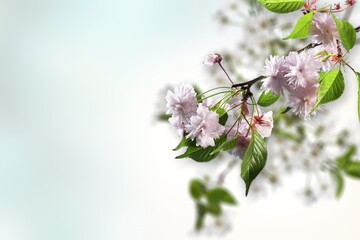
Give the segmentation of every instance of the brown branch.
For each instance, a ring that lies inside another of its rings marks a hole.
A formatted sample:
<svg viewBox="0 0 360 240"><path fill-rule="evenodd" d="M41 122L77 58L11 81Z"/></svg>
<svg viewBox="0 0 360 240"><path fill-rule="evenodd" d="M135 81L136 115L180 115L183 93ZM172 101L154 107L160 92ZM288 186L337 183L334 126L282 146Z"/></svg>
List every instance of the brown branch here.
<svg viewBox="0 0 360 240"><path fill-rule="evenodd" d="M261 75L261 76L258 77L252 80L245 82L232 85L232 88L241 87L248 88L250 87L257 82L267 77Z"/></svg>
<svg viewBox="0 0 360 240"><path fill-rule="evenodd" d="M322 43L311 43L309 44L303 48L298 50L297 49L297 53L300 53L306 50L308 50L316 47L322 45Z"/></svg>

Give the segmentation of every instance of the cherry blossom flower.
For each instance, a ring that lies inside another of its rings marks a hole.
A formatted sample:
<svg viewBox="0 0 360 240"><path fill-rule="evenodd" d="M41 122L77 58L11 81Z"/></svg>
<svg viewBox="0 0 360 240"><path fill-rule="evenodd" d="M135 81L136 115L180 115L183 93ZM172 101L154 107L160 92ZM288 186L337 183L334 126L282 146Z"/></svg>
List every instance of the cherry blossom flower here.
<svg viewBox="0 0 360 240"><path fill-rule="evenodd" d="M309 115L312 109L315 105L317 100L317 96L319 85L320 84L315 84L313 85L308 85L304 88L300 87L292 91L289 96L289 101L288 103L291 108L292 112L293 112L298 115L305 117L309 117Z"/></svg>
<svg viewBox="0 0 360 240"><path fill-rule="evenodd" d="M263 138L268 137L270 136L272 131L273 125L273 113L274 112L270 111L264 114L259 110L259 113L254 115L252 124L253 128L257 130L257 131Z"/></svg>
<svg viewBox="0 0 360 240"><path fill-rule="evenodd" d="M265 60L265 64L262 75L267 77L263 82L263 86L266 90L267 91L271 90L273 93L278 94L284 95L284 94L283 90L285 85L287 85L286 79L284 76L285 72L283 71L285 70L283 64L284 66L285 58L282 56L269 56L271 57Z"/></svg>
<svg viewBox="0 0 360 240"><path fill-rule="evenodd" d="M237 136L237 143L234 149L230 150L229 153L230 155L241 158L242 159L249 145L251 138L251 130L248 134L248 123L244 120L240 122L239 126L235 126L229 131L231 126L226 129L226 131L230 132L227 134L228 141L236 136Z"/></svg>
<svg viewBox="0 0 360 240"><path fill-rule="evenodd" d="M319 75L319 71L322 65L317 61L315 60L313 55L311 55L305 51L300 53L294 52L290 52L285 61L284 66L287 72L284 77L288 77L288 83L294 88L301 87L305 87L309 84L312 85L318 81Z"/></svg>
<svg viewBox="0 0 360 240"><path fill-rule="evenodd" d="M205 58L203 62L204 65L211 66L215 65L216 63L220 63L222 60L222 58L220 54L216 53L210 53L212 54L208 54Z"/></svg>
<svg viewBox="0 0 360 240"><path fill-rule="evenodd" d="M316 12L312 20L313 24L311 28L311 33L314 37L315 41L323 44L323 46L331 45L336 47L336 40L339 39L339 35L334 21L331 15L327 13L324 13Z"/></svg>
<svg viewBox="0 0 360 240"><path fill-rule="evenodd" d="M207 107L200 104L197 109L196 114L190 118L190 123L185 125L185 129L188 133L187 138L196 139L196 145L204 148L210 146L215 146L215 139L221 136L224 131L225 127L219 123L219 117L217 113L210 111Z"/></svg>
<svg viewBox="0 0 360 240"><path fill-rule="evenodd" d="M182 84L174 88L174 92L168 90L166 97L167 105L166 105L168 109L167 114L171 114L173 116L169 120L171 125L175 128L180 136L183 136L183 130L185 129L185 125L190 122L190 117L196 114L197 105L196 94L193 87L189 84Z"/></svg>

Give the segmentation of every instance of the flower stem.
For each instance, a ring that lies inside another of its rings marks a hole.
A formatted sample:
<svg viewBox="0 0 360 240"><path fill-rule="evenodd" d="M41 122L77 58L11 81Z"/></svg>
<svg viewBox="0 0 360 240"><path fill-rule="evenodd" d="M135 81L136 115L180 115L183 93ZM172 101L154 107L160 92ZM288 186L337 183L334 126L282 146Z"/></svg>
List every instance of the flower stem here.
<svg viewBox="0 0 360 240"><path fill-rule="evenodd" d="M231 79L227 72L224 68L220 62L218 63L220 67L224 72L231 83L233 86L234 84L234 83Z"/></svg>

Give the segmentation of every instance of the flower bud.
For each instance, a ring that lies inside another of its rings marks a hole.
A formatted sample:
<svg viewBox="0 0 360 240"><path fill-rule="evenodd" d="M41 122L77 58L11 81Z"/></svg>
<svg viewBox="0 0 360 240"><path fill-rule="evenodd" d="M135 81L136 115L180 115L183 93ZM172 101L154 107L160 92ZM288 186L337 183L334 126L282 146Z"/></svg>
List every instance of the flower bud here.
<svg viewBox="0 0 360 240"><path fill-rule="evenodd" d="M222 56L220 54L216 53L210 53L212 54L208 54L205 58L203 62L203 64L209 66L213 66L213 65L221 62L222 60Z"/></svg>

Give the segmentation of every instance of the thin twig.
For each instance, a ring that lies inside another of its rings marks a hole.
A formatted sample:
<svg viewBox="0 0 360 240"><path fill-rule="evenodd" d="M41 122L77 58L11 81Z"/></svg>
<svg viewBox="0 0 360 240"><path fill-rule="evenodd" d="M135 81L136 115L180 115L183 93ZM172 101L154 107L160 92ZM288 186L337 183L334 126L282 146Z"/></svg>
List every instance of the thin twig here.
<svg viewBox="0 0 360 240"><path fill-rule="evenodd" d="M234 166L236 166L240 159L236 158L235 157L221 173L218 178L217 184L222 185L227 175L230 173Z"/></svg>
<svg viewBox="0 0 360 240"><path fill-rule="evenodd" d="M299 50L297 50L297 53L300 53L306 50L314 48L318 46L322 45L322 43L311 43L309 44L303 48Z"/></svg>
<svg viewBox="0 0 360 240"><path fill-rule="evenodd" d="M218 63L221 68L224 72L231 83L231 84L235 85L234 84L227 72L224 68L220 62Z"/></svg>

